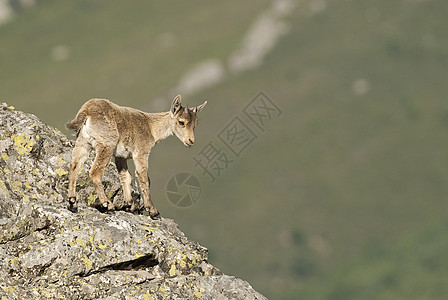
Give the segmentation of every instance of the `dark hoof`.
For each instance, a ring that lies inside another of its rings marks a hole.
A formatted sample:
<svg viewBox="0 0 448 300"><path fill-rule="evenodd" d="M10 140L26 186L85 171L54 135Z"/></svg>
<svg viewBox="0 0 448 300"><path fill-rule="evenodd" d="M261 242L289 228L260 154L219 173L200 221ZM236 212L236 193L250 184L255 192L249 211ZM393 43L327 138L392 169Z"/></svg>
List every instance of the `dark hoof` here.
<svg viewBox="0 0 448 300"><path fill-rule="evenodd" d="M94 205L93 207L97 209L98 211L102 213L106 213L108 211L107 206L99 205Z"/></svg>
<svg viewBox="0 0 448 300"><path fill-rule="evenodd" d="M139 210L137 209L135 209L135 206L133 209L131 205L128 205L123 207L126 212L134 214L139 214Z"/></svg>
<svg viewBox="0 0 448 300"><path fill-rule="evenodd" d="M156 220L160 220L161 218L161 216L159 212L158 212L154 214L150 214L151 219Z"/></svg>
<svg viewBox="0 0 448 300"><path fill-rule="evenodd" d="M115 209L109 209L109 203L106 202L102 204L100 203L94 203L93 207L97 209L99 212L109 214L115 214Z"/></svg>
<svg viewBox="0 0 448 300"><path fill-rule="evenodd" d="M67 207L69 211L71 211L73 213L77 213L78 211L76 204L76 198L72 197L68 199L69 204L68 207Z"/></svg>
<svg viewBox="0 0 448 300"><path fill-rule="evenodd" d="M106 205L106 207L102 205L95 206L95 208L101 213L109 214L111 215L115 214L115 210L109 210Z"/></svg>
<svg viewBox="0 0 448 300"><path fill-rule="evenodd" d="M103 208L100 206L95 206L96 209L101 213L106 213L107 210Z"/></svg>
<svg viewBox="0 0 448 300"><path fill-rule="evenodd" d="M71 211L73 213L77 213L78 211L77 207L75 207L70 204L69 205L68 207L67 207L69 211Z"/></svg>

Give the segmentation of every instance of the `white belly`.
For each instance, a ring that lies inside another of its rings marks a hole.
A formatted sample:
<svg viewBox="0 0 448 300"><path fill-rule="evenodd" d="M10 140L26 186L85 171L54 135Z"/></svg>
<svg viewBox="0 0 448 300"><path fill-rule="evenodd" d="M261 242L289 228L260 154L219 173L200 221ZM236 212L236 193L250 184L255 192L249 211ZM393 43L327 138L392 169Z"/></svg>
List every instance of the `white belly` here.
<svg viewBox="0 0 448 300"><path fill-rule="evenodd" d="M129 147L125 147L123 144L119 143L115 149L114 154L115 157L120 157L125 158L127 159L132 158L132 153L130 148Z"/></svg>

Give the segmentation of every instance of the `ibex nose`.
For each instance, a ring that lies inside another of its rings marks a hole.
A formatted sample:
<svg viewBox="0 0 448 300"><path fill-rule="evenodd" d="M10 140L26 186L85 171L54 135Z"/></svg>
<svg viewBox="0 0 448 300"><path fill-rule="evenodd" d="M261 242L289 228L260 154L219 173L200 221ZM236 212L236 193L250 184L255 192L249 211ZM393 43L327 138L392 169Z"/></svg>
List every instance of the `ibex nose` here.
<svg viewBox="0 0 448 300"><path fill-rule="evenodd" d="M190 139L189 138L190 145L193 145L194 144L194 140Z"/></svg>

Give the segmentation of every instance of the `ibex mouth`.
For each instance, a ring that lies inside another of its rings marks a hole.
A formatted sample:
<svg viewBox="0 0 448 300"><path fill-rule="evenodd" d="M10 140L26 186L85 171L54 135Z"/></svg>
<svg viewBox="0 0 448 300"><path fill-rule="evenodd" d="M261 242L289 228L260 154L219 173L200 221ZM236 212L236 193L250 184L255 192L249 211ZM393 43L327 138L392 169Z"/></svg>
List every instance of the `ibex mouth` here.
<svg viewBox="0 0 448 300"><path fill-rule="evenodd" d="M183 142L185 146L190 147L194 144L194 141L193 141L190 139L186 141L183 141Z"/></svg>

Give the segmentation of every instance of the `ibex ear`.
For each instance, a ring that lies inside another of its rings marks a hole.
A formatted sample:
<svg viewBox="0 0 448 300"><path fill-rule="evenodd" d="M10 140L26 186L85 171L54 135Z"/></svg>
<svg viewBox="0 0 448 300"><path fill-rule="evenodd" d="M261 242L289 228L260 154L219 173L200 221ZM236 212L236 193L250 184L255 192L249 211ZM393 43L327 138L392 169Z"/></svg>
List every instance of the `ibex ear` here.
<svg viewBox="0 0 448 300"><path fill-rule="evenodd" d="M207 103L207 101L204 102L204 103L198 106L196 106L190 110L192 110L192 112L196 113L203 109Z"/></svg>
<svg viewBox="0 0 448 300"><path fill-rule="evenodd" d="M170 114L171 117L174 117L181 108L181 96L179 95L177 95L174 99L171 105Z"/></svg>

